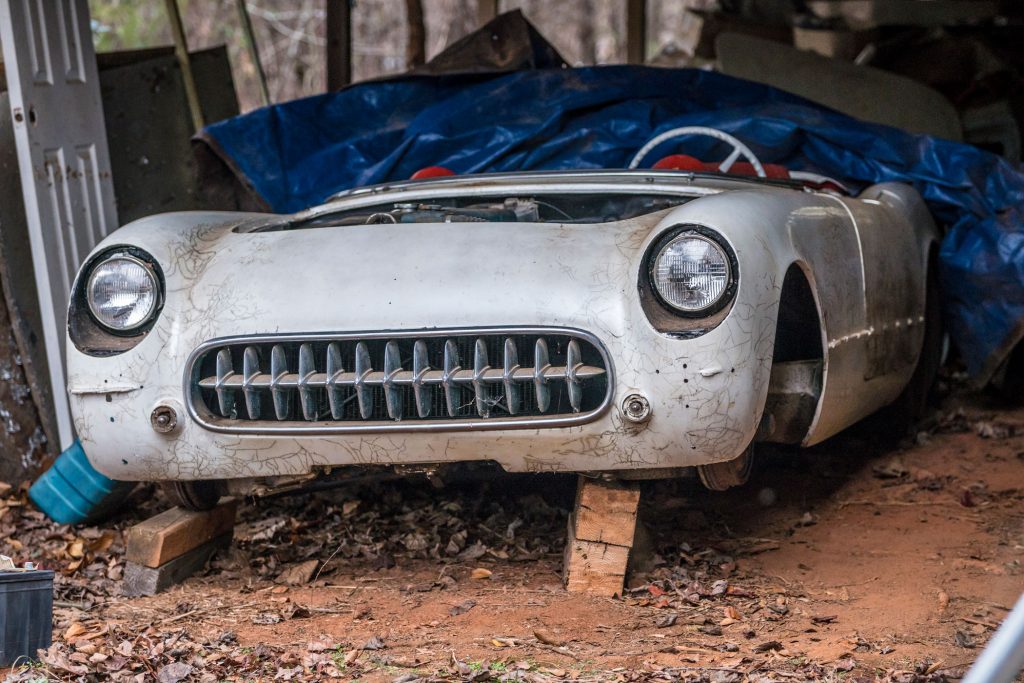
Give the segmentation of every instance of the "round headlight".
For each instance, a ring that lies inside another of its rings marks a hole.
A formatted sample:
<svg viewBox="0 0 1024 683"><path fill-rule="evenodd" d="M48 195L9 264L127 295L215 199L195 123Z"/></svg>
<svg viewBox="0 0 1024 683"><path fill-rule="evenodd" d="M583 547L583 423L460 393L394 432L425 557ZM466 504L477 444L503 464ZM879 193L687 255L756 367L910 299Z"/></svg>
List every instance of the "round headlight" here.
<svg viewBox="0 0 1024 683"><path fill-rule="evenodd" d="M732 270L729 257L723 248L712 239L696 232L683 232L666 242L656 253L651 269L651 280L661 299L670 307L683 313L694 314L708 311L722 300L732 281Z"/></svg>
<svg viewBox="0 0 1024 683"><path fill-rule="evenodd" d="M116 254L94 266L87 285L86 296L90 312L98 323L113 331L122 332L132 331L148 322L156 310L159 302L159 284L153 269L145 262L133 256L125 254Z"/></svg>

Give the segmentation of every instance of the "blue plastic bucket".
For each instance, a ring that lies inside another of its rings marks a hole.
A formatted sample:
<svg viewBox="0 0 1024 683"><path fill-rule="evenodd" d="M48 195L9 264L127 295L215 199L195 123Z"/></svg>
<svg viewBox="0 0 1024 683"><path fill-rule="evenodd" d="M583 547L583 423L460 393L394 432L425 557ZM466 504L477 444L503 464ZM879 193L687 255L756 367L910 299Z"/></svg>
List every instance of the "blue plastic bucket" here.
<svg viewBox="0 0 1024 683"><path fill-rule="evenodd" d="M110 479L95 470L89 462L78 439L57 458L52 466L34 482L29 491L29 497L37 507L55 522L66 524L75 524L97 519L114 510L128 495L135 486L135 482L121 482Z"/></svg>

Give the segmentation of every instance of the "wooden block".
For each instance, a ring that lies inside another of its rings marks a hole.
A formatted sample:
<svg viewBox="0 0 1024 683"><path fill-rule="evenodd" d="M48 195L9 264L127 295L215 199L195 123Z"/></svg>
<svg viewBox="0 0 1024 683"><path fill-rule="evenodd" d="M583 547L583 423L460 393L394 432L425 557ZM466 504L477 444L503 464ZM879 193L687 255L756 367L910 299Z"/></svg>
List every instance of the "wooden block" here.
<svg viewBox="0 0 1024 683"><path fill-rule="evenodd" d="M210 540L198 547L194 548L156 568L147 567L131 561L126 562L124 578L122 584L124 595L133 597L154 595L182 581L204 567L216 551L230 546L233 534L227 533Z"/></svg>
<svg viewBox="0 0 1024 683"><path fill-rule="evenodd" d="M233 532L237 503L233 498L224 498L214 509L204 512L195 512L174 507L132 527L127 534L126 561L145 567L156 569L215 538L226 535L230 538Z"/></svg>
<svg viewBox="0 0 1024 683"><path fill-rule="evenodd" d="M566 587L569 592L585 593L604 596L620 594L623 589L630 548L626 547L587 541L575 540L567 547L567 555L571 556L571 569L566 576Z"/></svg>
<svg viewBox="0 0 1024 683"><path fill-rule="evenodd" d="M631 549L635 538L640 491L638 483L610 482L585 478L580 476L574 510L569 520L563 572L566 586L569 591L611 596L622 592Z"/></svg>
<svg viewBox="0 0 1024 683"><path fill-rule="evenodd" d="M575 538L582 540L593 541L628 547L633 546L640 492L638 483L613 483L580 477L574 511L575 521Z"/></svg>

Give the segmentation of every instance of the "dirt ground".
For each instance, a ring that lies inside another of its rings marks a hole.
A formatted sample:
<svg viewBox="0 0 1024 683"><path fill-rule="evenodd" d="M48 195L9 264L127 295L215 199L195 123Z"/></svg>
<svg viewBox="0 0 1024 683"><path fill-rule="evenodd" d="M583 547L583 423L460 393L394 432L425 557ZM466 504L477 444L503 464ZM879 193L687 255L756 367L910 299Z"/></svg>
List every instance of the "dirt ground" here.
<svg viewBox="0 0 1024 683"><path fill-rule="evenodd" d="M41 664L11 671L9 680L322 680L330 678L408 682L419 680L692 680L696 681L831 680L936 681L959 678L1024 588L1024 409L1001 408L982 395L952 397L914 442L894 446L869 422L810 450L764 450L752 483L725 493L706 492L693 480L650 483L644 490L645 558L621 599L568 595L560 586L562 544L575 481L570 477L509 477L437 489L424 481L385 482L242 505L235 545L204 574L153 598L120 598L124 529L166 505L150 489L139 492L139 509L102 529L54 528L10 493L0 523L0 552L58 569L55 642Z"/></svg>

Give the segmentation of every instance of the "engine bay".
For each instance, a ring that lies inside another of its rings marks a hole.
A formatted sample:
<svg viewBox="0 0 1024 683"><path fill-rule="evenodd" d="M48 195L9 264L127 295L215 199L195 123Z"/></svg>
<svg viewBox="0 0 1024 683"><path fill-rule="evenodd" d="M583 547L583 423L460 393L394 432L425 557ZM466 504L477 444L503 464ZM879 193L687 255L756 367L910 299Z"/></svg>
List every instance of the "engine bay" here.
<svg viewBox="0 0 1024 683"><path fill-rule="evenodd" d="M413 223L517 222L536 223L574 223L579 224L616 222L679 206L689 201L691 197L679 196L628 194L564 194L521 197L448 197L422 202L383 203L372 206L326 213L313 217L262 227L258 231L288 230L359 225Z"/></svg>

